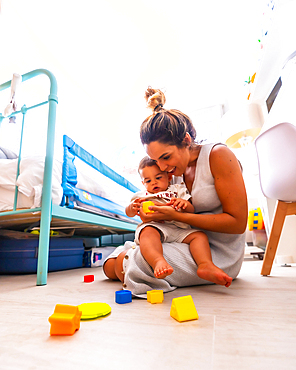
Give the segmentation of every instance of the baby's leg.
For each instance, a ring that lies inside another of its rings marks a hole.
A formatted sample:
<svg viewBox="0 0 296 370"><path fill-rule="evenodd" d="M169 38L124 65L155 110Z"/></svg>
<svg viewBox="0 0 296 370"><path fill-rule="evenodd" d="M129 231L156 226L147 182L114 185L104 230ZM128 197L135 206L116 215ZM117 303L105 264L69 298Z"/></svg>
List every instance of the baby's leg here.
<svg viewBox="0 0 296 370"><path fill-rule="evenodd" d="M215 265L212 261L211 251L209 245L207 236L202 232L194 232L187 236L182 242L189 244L191 253L194 259L198 266L197 275L201 278L212 282L220 285L224 285L227 287L231 286L232 278L222 270Z"/></svg>
<svg viewBox="0 0 296 370"><path fill-rule="evenodd" d="M141 252L143 256L150 266L153 268L155 277L160 278L164 278L169 275L173 273L173 268L169 265L163 256L163 250L159 232L157 229L151 226L146 226L141 232L139 237L140 247Z"/></svg>

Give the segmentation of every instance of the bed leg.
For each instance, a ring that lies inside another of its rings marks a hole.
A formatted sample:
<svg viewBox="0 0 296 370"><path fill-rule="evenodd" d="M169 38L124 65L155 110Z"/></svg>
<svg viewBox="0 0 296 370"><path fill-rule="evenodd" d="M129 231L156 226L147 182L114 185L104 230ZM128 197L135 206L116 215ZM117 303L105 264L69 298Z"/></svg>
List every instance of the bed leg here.
<svg viewBox="0 0 296 370"><path fill-rule="evenodd" d="M42 203L42 207L40 225L40 231L38 253L37 276L37 285L46 285L47 283L49 250L50 228L52 213L52 176L54 152L55 125L56 115L57 98L56 93L57 89L55 77L51 73L51 86L49 98L48 124L47 131L46 157L45 159L43 183Z"/></svg>
<svg viewBox="0 0 296 370"><path fill-rule="evenodd" d="M37 286L44 285L48 284L47 283L48 266L49 250L49 233L50 227L49 225L44 227L41 223L40 230L39 240L38 251L37 274Z"/></svg>

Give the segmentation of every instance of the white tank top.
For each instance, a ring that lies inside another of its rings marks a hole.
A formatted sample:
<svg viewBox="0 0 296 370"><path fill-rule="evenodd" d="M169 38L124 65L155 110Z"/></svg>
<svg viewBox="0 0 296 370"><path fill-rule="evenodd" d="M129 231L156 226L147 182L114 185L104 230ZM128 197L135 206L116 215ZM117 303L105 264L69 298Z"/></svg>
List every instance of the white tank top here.
<svg viewBox="0 0 296 370"><path fill-rule="evenodd" d="M212 143L202 145L196 165L196 171L191 193L192 199L191 199L195 209L195 213L202 213L215 214L222 213L222 205L216 191L213 176L211 172L209 158L212 148L216 145L223 145L225 144ZM226 268L230 265L240 265L243 259L245 244L245 234L230 234L207 231L203 231L207 234L211 248L213 259L215 255L216 264L221 268ZM174 178L174 182L178 183L182 182L182 178Z"/></svg>

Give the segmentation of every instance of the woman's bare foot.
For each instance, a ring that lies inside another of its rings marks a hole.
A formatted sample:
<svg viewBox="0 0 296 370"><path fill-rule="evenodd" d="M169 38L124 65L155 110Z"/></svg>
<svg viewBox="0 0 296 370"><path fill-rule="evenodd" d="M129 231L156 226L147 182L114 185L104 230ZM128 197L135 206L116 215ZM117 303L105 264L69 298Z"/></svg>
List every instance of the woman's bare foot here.
<svg viewBox="0 0 296 370"><path fill-rule="evenodd" d="M154 274L156 278L162 279L169 275L173 273L173 268L168 264L164 258L160 259L159 258L156 262L155 260L154 269Z"/></svg>
<svg viewBox="0 0 296 370"><path fill-rule="evenodd" d="M225 285L223 286L228 287L230 286L233 279L222 270L216 266L211 262L207 263L203 263L198 265L197 275L201 278L205 280L207 280L220 285Z"/></svg>

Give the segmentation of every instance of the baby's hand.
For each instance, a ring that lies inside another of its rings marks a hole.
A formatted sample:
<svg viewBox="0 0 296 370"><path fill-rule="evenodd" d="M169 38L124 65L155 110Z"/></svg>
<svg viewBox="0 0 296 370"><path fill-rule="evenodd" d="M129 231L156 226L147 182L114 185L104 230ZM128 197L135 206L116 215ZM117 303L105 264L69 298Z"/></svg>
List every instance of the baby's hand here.
<svg viewBox="0 0 296 370"><path fill-rule="evenodd" d="M139 209L140 211L141 204L143 200L144 199L138 198L134 200L131 205L133 212L135 212L135 214L139 214Z"/></svg>
<svg viewBox="0 0 296 370"><path fill-rule="evenodd" d="M185 200L180 198L172 198L170 202L166 205L171 205L174 209L178 211L179 209L184 210L186 209L188 205L188 201Z"/></svg>

